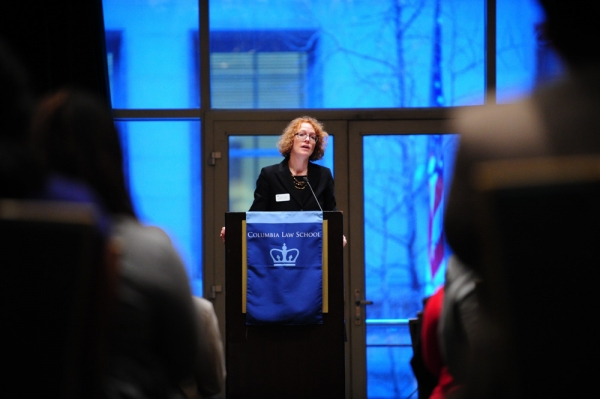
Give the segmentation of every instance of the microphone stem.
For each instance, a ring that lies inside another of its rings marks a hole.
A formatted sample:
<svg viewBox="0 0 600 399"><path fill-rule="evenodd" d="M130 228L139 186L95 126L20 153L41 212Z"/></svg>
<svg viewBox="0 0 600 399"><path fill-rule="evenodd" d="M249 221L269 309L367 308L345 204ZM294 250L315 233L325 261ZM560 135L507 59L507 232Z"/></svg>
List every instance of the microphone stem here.
<svg viewBox="0 0 600 399"><path fill-rule="evenodd" d="M316 201L318 206L319 206L320 211L323 212L323 210L321 206L309 181L307 176L303 176L303 180L307 183L310 189L312 194Z"/></svg>

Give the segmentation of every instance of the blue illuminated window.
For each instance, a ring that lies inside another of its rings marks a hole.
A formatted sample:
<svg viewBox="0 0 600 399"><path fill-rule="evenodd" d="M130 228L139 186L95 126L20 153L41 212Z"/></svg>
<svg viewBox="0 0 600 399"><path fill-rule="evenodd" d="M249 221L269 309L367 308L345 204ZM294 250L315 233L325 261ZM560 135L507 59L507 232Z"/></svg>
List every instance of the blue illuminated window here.
<svg viewBox="0 0 600 399"><path fill-rule="evenodd" d="M225 41L232 57L246 55L248 64L259 61L254 57L277 41L285 48L307 56L306 60L299 56L299 63L306 62L306 73L298 73L297 92L293 94L290 108L370 108L431 107L482 104L484 97L484 7L485 1L446 0L435 2L406 2L376 1L334 2L293 0L285 1L226 1L212 0L210 7L211 55L224 56L223 47L213 43L220 41L226 31L228 36ZM231 91L249 96L253 89L246 78L238 75L226 82ZM227 72L222 70L220 60L211 61L211 83L221 90L221 79ZM252 108L272 107L252 98L237 102L237 107ZM275 79L277 72L268 69L274 65L266 63L255 72L266 79L265 73ZM224 100L214 90L212 95L213 107L220 107Z"/></svg>
<svg viewBox="0 0 600 399"><path fill-rule="evenodd" d="M319 108L321 103L320 80L321 75L316 72L314 66L315 51L317 47L316 31L212 31L211 36L211 99L213 108L248 108L252 109L265 108Z"/></svg>

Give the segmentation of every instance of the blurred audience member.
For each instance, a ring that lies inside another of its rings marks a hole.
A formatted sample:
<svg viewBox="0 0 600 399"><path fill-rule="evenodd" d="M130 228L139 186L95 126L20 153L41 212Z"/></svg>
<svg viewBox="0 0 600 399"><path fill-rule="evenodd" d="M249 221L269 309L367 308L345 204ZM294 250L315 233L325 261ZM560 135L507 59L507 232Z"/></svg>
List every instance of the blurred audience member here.
<svg viewBox="0 0 600 399"><path fill-rule="evenodd" d="M0 198L77 202L91 204L96 212L98 226L104 234L108 230L108 220L100 202L93 192L87 185L61 174L45 170L32 154L28 145L28 134L35 102L24 68L5 43L0 39L0 107Z"/></svg>
<svg viewBox="0 0 600 399"><path fill-rule="evenodd" d="M468 381L469 360L472 355L474 343L477 337L480 319L479 301L477 296L476 287L479 279L475 271L460 262L454 255L449 258L444 287L443 302L439 323L440 341L443 358L449 372L458 384L464 384Z"/></svg>
<svg viewBox="0 0 600 399"><path fill-rule="evenodd" d="M193 299L197 317L196 321L199 332L197 341L198 345L198 352L193 371L193 378L183 384L182 386L187 397L191 399L203 399L214 397L218 395L223 391L226 372L225 368L224 353L217 318L212 303L206 299L194 296Z"/></svg>
<svg viewBox="0 0 600 399"><path fill-rule="evenodd" d="M112 216L112 236L118 240L120 252L120 280L116 313L109 340L108 381L106 385L107 398L171 398L184 397L178 385L190 375L195 360L197 344L196 323L190 288L185 269L168 236L161 229L142 225L136 217L126 185L123 170L123 159L118 134L108 109L97 99L86 93L74 91L62 91L43 99L34 115L31 145L37 157L46 169L86 183L95 190Z"/></svg>
<svg viewBox="0 0 600 399"><path fill-rule="evenodd" d="M546 16L542 33L547 43L554 47L566 66L566 73L554 82L535 90L531 96L511 104L463 108L452 119L452 130L462 134L453 181L446 210L445 230L448 241L468 274L473 271L482 277L484 286L492 281L485 281L489 271L483 261L483 242L478 230L475 210L480 208L473 182L474 170L482 161L513 160L553 156L600 155L600 140L598 129L600 121L600 54L597 50L600 40L600 30L596 27L600 16L600 6L584 1L538 0ZM561 375L557 368L568 368L573 365L556 363L561 359L552 359L553 347L548 347L548 358L536 360L539 370L518 370L519 364L510 363L509 348L506 341L507 325L487 310L504 306L496 303L489 309L486 303L480 318L475 323L480 330L471 349L472 361L467 371L469 397L520 397L536 392L543 397L560 397L570 390L575 393L590 381L574 380L555 378L544 380L539 375ZM578 272L553 270L540 277L540 281L531 281L532 289L544 294L544 279L560 279L561 274ZM516 327L511 332L533 343L532 331L522 332ZM544 306L543 294L539 303L522 303L536 313L537 306ZM569 322L560 318L568 315L556 314L556 325ZM519 381L515 383L506 381L508 375L518 375ZM564 296L566 300L572 296L568 292L547 294ZM505 292L505 303L511 302L511 292ZM572 345L574 342L556 342L556 345ZM577 309L587 303L573 303ZM454 376L462 378L462 370ZM571 349L586 352L586 348ZM531 265L542 270L542 265Z"/></svg>
<svg viewBox="0 0 600 399"><path fill-rule="evenodd" d="M5 340L11 344L3 359L10 365L4 379L28 391L29 396L72 397L99 397L99 387L101 383L107 317L113 304L116 263L112 244L108 239L108 219L96 196L85 184L54 173L48 173L34 157L28 146L28 135L34 103L25 69L0 37L0 211L3 217L3 245L7 246L2 255L3 277L7 283L2 311ZM75 247L70 251L74 237L71 233L82 226L79 222L82 215L89 216L96 216L93 235L88 229L81 242L86 242L85 247ZM56 207L46 202L58 201L62 204ZM79 324L73 327L73 319ZM26 386L34 380L34 386Z"/></svg>
<svg viewBox="0 0 600 399"><path fill-rule="evenodd" d="M446 212L445 231L449 243L461 261L477 270L481 261L481 242L476 230L475 209L475 192L471 182L474 165L482 161L500 159L514 159L554 155L600 154L600 141L598 134L600 95L600 52L596 51L600 38L600 31L596 26L600 14L598 6L582 1L539 0L546 14L546 20L543 31L547 41L555 48L566 64L567 70L565 76L548 86L538 89L529 97L517 102L500 106L464 107L455 115L453 129L461 134L454 175Z"/></svg>

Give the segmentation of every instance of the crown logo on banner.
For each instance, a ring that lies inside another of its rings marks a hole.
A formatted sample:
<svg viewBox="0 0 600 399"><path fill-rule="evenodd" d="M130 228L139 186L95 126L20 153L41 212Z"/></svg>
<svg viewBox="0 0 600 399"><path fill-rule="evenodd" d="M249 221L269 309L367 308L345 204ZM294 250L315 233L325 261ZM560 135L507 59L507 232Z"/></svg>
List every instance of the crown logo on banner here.
<svg viewBox="0 0 600 399"><path fill-rule="evenodd" d="M274 263L274 266L295 266L295 263L298 257L300 252L298 249L294 248L288 250L286 244L284 243L281 250L274 248L270 250L270 255Z"/></svg>

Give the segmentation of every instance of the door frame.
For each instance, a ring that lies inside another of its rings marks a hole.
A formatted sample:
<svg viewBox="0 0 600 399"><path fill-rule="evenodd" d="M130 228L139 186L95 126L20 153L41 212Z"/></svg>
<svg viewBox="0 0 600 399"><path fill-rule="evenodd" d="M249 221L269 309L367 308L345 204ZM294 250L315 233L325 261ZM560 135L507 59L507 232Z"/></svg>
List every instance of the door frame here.
<svg viewBox="0 0 600 399"><path fill-rule="evenodd" d="M348 343L346 347L346 398L367 398L366 332L364 318L360 325L355 324L355 306L354 290L365 293L364 268L364 235L362 157L362 139L365 135L380 134L448 133L444 125L452 108L435 109L395 110L335 110L231 111L219 110L207 112L202 122L203 196L203 221L204 253L203 266L204 296L212 300L219 322L219 326L224 343L226 338L225 313L225 252L219 234L228 205L228 136L233 135L280 135L290 120L303 115L310 115L323 123L326 131L334 136L334 173L337 208L344 213L344 233L349 243L344 249L344 272L345 312Z"/></svg>
<svg viewBox="0 0 600 399"><path fill-rule="evenodd" d="M360 291L360 299L368 301L365 284L364 197L363 162L352 162L349 166L349 175L354 177L349 181L349 209L353 222L350 229L352 236L349 257L351 261L350 274L350 293ZM349 147L353 150L348 154L353 160L363 160L363 138L372 135L397 135L438 134L449 133L447 119L442 117L425 119L377 120L364 121L360 120L349 121ZM363 305L359 306L361 314L360 325L355 322L355 310L351 311L350 328L350 334L352 341L349 362L352 366L352 373L350 377L352 381L352 392L361 394L357 397L367 397L367 382L366 325L366 314L368 310ZM350 298L351 308L356 310L355 298Z"/></svg>

